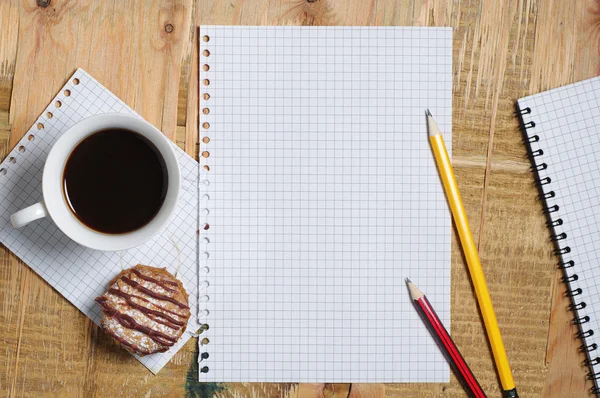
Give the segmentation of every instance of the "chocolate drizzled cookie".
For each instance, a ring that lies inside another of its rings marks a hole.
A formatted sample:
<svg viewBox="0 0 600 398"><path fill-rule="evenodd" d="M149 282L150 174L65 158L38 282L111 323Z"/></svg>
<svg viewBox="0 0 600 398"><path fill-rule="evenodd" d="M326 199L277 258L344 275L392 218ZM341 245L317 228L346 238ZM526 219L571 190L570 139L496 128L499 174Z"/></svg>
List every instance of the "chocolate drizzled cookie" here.
<svg viewBox="0 0 600 398"><path fill-rule="evenodd" d="M108 291L94 300L101 305L103 313L101 327L127 350L140 355L145 355L166 351L177 342L184 332L190 316L190 310L188 306L188 295L181 282L163 268L158 268L142 265L138 265L123 271L111 281Z"/></svg>

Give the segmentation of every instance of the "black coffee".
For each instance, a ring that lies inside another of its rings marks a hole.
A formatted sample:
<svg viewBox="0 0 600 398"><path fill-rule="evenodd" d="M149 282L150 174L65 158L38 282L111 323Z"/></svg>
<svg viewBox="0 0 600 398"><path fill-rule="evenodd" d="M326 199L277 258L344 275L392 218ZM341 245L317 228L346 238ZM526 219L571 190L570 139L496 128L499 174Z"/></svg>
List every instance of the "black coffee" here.
<svg viewBox="0 0 600 398"><path fill-rule="evenodd" d="M99 232L110 234L122 234L141 228L153 219L160 209L167 193L168 177L165 163L157 148L146 138L132 131L121 129L107 129L93 134L79 143L71 153L66 163L63 178L64 194L74 215L85 225Z"/></svg>

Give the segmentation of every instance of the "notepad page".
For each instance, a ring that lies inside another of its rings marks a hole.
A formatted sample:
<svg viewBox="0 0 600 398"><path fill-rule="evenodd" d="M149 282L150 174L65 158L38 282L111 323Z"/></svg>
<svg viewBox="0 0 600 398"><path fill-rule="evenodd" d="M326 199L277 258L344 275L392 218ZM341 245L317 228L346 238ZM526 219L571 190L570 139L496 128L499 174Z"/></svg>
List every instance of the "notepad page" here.
<svg viewBox="0 0 600 398"><path fill-rule="evenodd" d="M576 319L588 316L590 320L581 326L583 332L590 330L596 333L584 339L586 346L595 344L600 347L600 181L600 93L600 78L595 78L520 99L518 103L521 110L529 108L531 112L523 117L527 121L534 121L535 126L527 129L528 135L539 137L539 141L531 143L532 151L543 150L541 155L534 157L536 164L546 164L547 169L539 171L540 178L551 177L551 182L542 186L546 195L554 191L554 197L546 199L548 207L558 205L558 209L550 215L552 220L562 219L562 224L555 227L555 234L566 233L565 239L558 242L560 248L569 247L570 251L562 255L562 262L574 261L573 266L566 269L567 277L575 280L570 283L570 288L573 292L580 288L582 292L574 297L574 304L585 303L585 307L577 311ZM598 349L589 352L592 359L598 357ZM600 364L594 364L594 373L600 372Z"/></svg>
<svg viewBox="0 0 600 398"><path fill-rule="evenodd" d="M198 212L198 163L177 146L172 144L181 168L181 190L176 209L165 227L146 243L131 249L115 252L105 252L85 248L64 235L49 218L38 220L17 230L10 224L10 215L43 199L42 188L42 178L44 163L52 146L64 132L76 123L90 116L106 113L118 112L139 117L131 108L82 69L78 69L56 95L26 134L0 165L0 242L96 324L100 323L102 312L100 306L93 300L108 289L110 281L124 269L140 264L165 268L181 280L189 295L189 304L192 309L197 308L198 251L197 240ZM198 329L197 319L191 316L186 331L177 343L166 352L136 358L153 373L158 373Z"/></svg>
<svg viewBox="0 0 600 398"><path fill-rule="evenodd" d="M206 223L201 232L207 255L204 265L201 320L210 327L200 335L200 381L337 382L448 382L448 365L410 302L404 279L409 276L426 293L445 325L450 327L450 214L428 141L424 109L430 108L445 135L446 144L451 148L452 82L452 32L450 28L298 27L243 27L205 26L200 28L200 131L203 172L200 188Z"/></svg>

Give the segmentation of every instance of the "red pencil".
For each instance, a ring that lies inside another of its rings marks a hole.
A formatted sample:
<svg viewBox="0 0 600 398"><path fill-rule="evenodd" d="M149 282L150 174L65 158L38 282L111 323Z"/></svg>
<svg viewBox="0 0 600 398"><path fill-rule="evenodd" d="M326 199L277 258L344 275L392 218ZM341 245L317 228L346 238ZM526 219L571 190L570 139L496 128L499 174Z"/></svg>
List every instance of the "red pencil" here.
<svg viewBox="0 0 600 398"><path fill-rule="evenodd" d="M486 396L470 369L431 305L420 289L406 277L407 286L416 309L439 346L467 393L473 397L482 398Z"/></svg>

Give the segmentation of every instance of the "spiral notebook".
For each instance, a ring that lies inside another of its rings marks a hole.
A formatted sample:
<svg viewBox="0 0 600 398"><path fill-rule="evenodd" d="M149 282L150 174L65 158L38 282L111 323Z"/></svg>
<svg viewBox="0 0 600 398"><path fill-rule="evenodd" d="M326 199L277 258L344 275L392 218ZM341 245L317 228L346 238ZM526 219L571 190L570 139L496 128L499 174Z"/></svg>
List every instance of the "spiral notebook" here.
<svg viewBox="0 0 600 398"><path fill-rule="evenodd" d="M600 376L600 254L600 157L600 78L598 77L520 99L518 106L527 143L551 230L551 237L556 245L556 253L560 258L559 267L564 270L563 281L568 284L568 294L573 298L570 308L575 314L574 323L581 325L578 337L582 339L581 350L587 352L586 364L590 367L589 379L597 380ZM597 382L593 392L598 393Z"/></svg>
<svg viewBox="0 0 600 398"><path fill-rule="evenodd" d="M84 248L68 238L48 219L39 220L19 229L13 228L8 217L16 211L42 200L42 173L45 160L54 142L70 127L84 118L101 113L119 112L138 116L132 109L82 69L78 69L53 99L21 140L0 165L0 242L18 257L82 312L98 325L102 315L100 307L93 301L108 288L108 283L122 270L140 263L165 268L180 279L189 293L191 309L197 307L197 243L198 163L173 143L180 164L182 180L180 198L176 209L171 219L164 229L148 242L135 248L119 252L103 252ZM197 318L191 317L186 331L177 343L166 352L137 358L153 373L159 372L198 329Z"/></svg>
<svg viewBox="0 0 600 398"><path fill-rule="evenodd" d="M449 372L447 363L411 303L403 278L409 277L425 291L446 327L450 328L450 215L427 138L425 108L432 109L450 147L452 119L452 30L448 28L380 27L254 27L206 26L200 27L200 122L201 162L200 193L201 227L200 318L205 327L200 337L199 381L340 382L448 382Z"/></svg>

